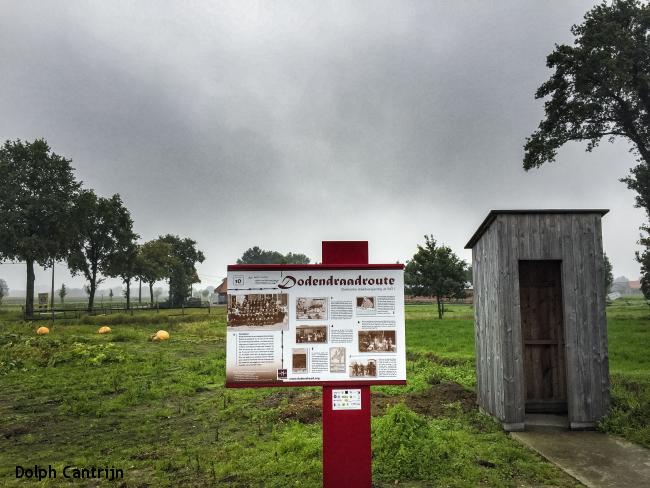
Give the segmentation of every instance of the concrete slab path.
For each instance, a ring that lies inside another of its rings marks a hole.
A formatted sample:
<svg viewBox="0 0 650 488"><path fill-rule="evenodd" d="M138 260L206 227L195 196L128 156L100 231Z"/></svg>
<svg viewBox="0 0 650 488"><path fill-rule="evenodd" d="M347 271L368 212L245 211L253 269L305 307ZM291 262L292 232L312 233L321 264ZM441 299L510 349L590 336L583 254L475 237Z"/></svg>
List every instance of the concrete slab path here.
<svg viewBox="0 0 650 488"><path fill-rule="evenodd" d="M569 431L552 428L534 427L524 432L512 432L511 436L538 453L590 488L631 488L650 487L650 450L615 437L592 431Z"/></svg>

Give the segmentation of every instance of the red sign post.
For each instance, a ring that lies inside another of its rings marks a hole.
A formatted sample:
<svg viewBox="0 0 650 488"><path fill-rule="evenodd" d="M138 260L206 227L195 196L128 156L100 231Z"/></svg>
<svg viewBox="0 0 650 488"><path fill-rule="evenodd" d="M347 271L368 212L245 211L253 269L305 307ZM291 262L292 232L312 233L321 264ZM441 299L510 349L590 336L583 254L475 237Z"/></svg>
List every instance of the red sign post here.
<svg viewBox="0 0 650 488"><path fill-rule="evenodd" d="M361 410L333 410L332 399L334 386L322 386L323 457L323 486L327 488L346 487L370 488L372 484L371 445L371 397L370 386L360 386L361 392ZM322 241L322 260L325 265L338 264L343 265L368 264L368 241ZM358 388L351 384L350 388Z"/></svg>

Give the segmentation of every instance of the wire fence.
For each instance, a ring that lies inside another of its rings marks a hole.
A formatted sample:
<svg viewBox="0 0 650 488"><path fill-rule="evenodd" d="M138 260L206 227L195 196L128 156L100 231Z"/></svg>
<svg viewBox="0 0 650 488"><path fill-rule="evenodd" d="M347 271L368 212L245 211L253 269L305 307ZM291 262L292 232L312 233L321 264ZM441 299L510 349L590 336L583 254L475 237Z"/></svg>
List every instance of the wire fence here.
<svg viewBox="0 0 650 488"><path fill-rule="evenodd" d="M87 307L35 308L31 316L27 315L24 304L21 308L23 319L27 321L71 319L77 319L87 316L107 316L115 314L128 314L132 315L143 312L152 312L161 313L161 310L168 315L173 315L168 312L177 312L177 315L195 314L203 312L209 316L215 306L207 301L202 303L190 304L178 306L173 306L163 303L157 303L153 305L134 304L127 308L126 304L104 305L93 307L90 311Z"/></svg>

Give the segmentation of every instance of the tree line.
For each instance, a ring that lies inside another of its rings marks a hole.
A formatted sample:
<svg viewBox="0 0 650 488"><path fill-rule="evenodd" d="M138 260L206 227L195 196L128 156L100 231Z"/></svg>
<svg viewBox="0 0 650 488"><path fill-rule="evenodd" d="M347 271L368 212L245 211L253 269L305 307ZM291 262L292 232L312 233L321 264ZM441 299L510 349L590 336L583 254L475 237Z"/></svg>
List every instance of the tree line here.
<svg viewBox="0 0 650 488"><path fill-rule="evenodd" d="M408 295L419 296L430 296L436 298L439 318L443 318L445 312L443 299L450 298L464 298L466 294L467 284L472 282L472 268L465 261L461 259L447 246L438 244L432 236L425 236L425 244L417 246L417 251L405 267L405 291ZM237 259L237 264L309 264L311 259L304 254L291 252L284 254L277 251L264 250L256 246L246 250L241 258Z"/></svg>
<svg viewBox="0 0 650 488"><path fill-rule="evenodd" d="M245 250L241 257L236 260L237 264L309 264L311 259L304 254L289 252L285 255L280 252L271 250L264 250L257 246Z"/></svg>
<svg viewBox="0 0 650 488"><path fill-rule="evenodd" d="M190 295L191 284L200 282L195 265L204 261L205 257L197 248L194 240L169 234L141 244L133 228L133 219L118 193L108 197L98 196L92 189L86 188L75 177L70 160L54 153L44 138L28 142L18 139L14 141L7 140L0 149L0 254L0 260L24 261L26 265L26 316L31 317L34 311L34 266L51 267L56 262L66 262L71 274L83 276L87 282L88 298L88 311L93 309L97 287L108 277L120 278L126 287L127 308L130 308L130 286L134 280L139 279L148 284L152 305L154 297L153 288L155 282L165 279L169 281L169 300L173 306L182 306Z"/></svg>
<svg viewBox="0 0 650 488"><path fill-rule="evenodd" d="M473 267L456 255L450 247L437 242L432 235L424 235L424 245L417 245L417 250L411 259L406 262L404 275L406 295L434 297L436 301L438 316L441 320L445 314L444 299L461 299L466 297L468 288L473 282ZM289 253L285 255L277 251L266 251L256 246L245 251L242 256L237 260L237 264L309 264L310 260L306 255L297 253ZM612 266L606 254L604 254L605 282L605 289L609 291L613 282Z"/></svg>

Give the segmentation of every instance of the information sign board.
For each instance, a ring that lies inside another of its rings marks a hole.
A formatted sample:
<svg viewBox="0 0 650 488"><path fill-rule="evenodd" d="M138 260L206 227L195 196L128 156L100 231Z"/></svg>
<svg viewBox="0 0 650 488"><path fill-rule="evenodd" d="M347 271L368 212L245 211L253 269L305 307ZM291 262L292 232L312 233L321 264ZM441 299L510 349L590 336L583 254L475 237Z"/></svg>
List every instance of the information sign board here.
<svg viewBox="0 0 650 488"><path fill-rule="evenodd" d="M259 266L233 265L228 268L228 308L226 378L227 386L257 386L355 383L360 384L387 384L404 383L406 379L403 265L368 265L351 267L316 265Z"/></svg>

